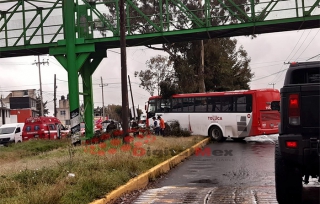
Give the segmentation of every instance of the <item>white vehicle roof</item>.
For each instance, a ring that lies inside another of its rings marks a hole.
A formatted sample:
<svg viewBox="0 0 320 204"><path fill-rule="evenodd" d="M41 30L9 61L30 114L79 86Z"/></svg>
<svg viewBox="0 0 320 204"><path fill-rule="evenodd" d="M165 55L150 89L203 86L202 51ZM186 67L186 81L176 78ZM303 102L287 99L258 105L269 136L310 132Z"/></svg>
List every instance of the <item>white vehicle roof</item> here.
<svg viewBox="0 0 320 204"><path fill-rule="evenodd" d="M0 128L11 127L24 126L24 123L12 123L10 124L5 124L0 127Z"/></svg>

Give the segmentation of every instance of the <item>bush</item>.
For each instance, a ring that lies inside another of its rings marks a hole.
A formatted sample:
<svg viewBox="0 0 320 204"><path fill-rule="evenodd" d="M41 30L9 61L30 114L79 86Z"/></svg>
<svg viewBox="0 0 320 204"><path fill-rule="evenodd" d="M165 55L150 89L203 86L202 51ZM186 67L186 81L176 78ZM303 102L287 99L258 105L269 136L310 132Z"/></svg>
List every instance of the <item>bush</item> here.
<svg viewBox="0 0 320 204"><path fill-rule="evenodd" d="M191 136L191 132L188 130L182 129L179 122L176 120L172 120L174 121L168 121L170 122L166 123L165 134L166 136L170 135L180 137L182 136L183 137Z"/></svg>

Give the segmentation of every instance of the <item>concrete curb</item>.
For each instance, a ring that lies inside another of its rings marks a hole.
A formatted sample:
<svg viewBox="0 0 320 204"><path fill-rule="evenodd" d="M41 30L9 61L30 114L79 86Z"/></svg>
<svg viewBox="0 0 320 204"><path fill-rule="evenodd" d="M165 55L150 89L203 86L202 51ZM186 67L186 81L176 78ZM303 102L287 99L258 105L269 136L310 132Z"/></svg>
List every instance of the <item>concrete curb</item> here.
<svg viewBox="0 0 320 204"><path fill-rule="evenodd" d="M135 190L141 189L147 186L149 182L149 180L151 180L155 178L164 173L168 172L171 168L175 166L193 154L194 154L196 148L201 148L210 142L210 138L207 138L186 150L175 156L161 163L150 169L146 172L136 177L131 179L125 184L119 187L105 196L106 197L92 202L89 204L106 204L110 202L115 200L120 197L124 194Z"/></svg>

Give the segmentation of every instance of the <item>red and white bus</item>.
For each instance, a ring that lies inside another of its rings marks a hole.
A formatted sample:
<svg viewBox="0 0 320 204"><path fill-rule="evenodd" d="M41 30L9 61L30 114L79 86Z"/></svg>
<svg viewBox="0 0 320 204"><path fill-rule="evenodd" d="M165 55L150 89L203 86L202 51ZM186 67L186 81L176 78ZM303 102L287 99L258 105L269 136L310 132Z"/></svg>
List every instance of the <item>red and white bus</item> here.
<svg viewBox="0 0 320 204"><path fill-rule="evenodd" d="M218 141L224 141L227 137L237 140L241 140L247 137L252 136L274 134L278 134L278 126L280 122L280 115L278 111L271 110L271 101L280 101L280 94L278 90L274 89L260 89L258 90L244 90L221 92L193 93L183 94L177 94L168 99L163 99L159 96L153 96L149 98L147 110L147 126L152 123L152 117L159 115L167 122L174 121L178 121L182 129L190 130L193 135L200 135L209 136Z"/></svg>

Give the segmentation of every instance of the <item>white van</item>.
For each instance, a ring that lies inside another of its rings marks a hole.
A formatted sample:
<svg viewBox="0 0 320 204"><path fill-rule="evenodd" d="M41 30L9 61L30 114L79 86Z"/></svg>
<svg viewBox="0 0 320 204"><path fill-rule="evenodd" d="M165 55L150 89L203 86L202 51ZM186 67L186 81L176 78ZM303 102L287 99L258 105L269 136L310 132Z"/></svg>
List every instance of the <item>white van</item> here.
<svg viewBox="0 0 320 204"><path fill-rule="evenodd" d="M24 123L14 123L10 124L5 124L0 127L0 144L2 144L6 146L10 143L15 143L22 142L22 132L24 125Z"/></svg>

